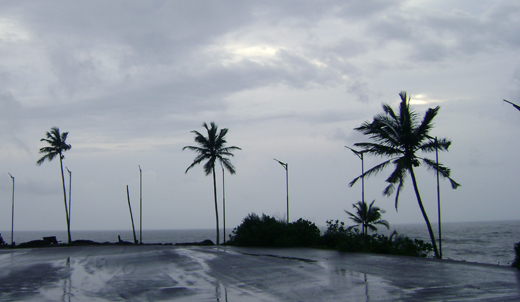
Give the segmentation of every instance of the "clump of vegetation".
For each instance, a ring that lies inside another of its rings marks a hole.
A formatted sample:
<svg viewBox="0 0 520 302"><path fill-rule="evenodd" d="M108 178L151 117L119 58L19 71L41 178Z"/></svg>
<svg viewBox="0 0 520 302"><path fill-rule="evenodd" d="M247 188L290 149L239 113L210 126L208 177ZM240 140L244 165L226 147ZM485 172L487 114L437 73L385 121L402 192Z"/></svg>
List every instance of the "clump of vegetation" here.
<svg viewBox="0 0 520 302"><path fill-rule="evenodd" d="M344 222L328 220L327 225L327 231L320 237L320 231L314 223L301 218L294 222L288 223L264 214L260 216L252 212L246 216L240 225L233 230L229 241L225 244L240 246L275 247L323 247L348 252L361 252L426 257L433 251L432 245L422 240L412 239L402 236L397 236L395 232L389 237L377 234L367 235L354 228L346 228Z"/></svg>
<svg viewBox="0 0 520 302"><path fill-rule="evenodd" d="M320 231L314 223L301 218L295 222L287 223L264 214L260 216L254 213L251 213L243 219L242 223L232 231L228 244L242 246L282 247L304 247L316 245L320 242Z"/></svg>
<svg viewBox="0 0 520 302"><path fill-rule="evenodd" d="M337 220L336 221L328 220L327 223L328 228L322 237L322 242L326 247L348 252L361 252L409 256L424 257L428 257L433 250L433 246L425 241L416 239L413 240L407 237L397 235L395 231L390 237L384 235L376 234L369 235L360 233L358 229L352 228L345 228L344 223Z"/></svg>
<svg viewBox="0 0 520 302"><path fill-rule="evenodd" d="M515 253L516 255L515 260L512 265L512 266L517 268L520 269L520 242L517 242L514 247Z"/></svg>

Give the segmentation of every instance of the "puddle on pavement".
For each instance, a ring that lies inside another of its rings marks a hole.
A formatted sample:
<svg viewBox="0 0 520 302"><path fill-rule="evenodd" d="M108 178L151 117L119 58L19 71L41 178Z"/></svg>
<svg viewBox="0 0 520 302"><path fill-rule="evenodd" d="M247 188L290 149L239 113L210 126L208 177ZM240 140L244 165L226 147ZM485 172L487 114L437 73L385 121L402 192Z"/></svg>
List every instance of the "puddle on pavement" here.
<svg viewBox="0 0 520 302"><path fill-rule="evenodd" d="M346 301L368 301L399 300L398 290L384 279L380 277L364 273L344 269L335 265L320 261L318 264L330 273L322 275L322 284L326 285L329 287L338 289L339 288L347 289L345 292L345 297Z"/></svg>
<svg viewBox="0 0 520 302"><path fill-rule="evenodd" d="M71 258L65 260L53 261L50 265L61 272L59 280L40 288L32 295L23 297L20 301L62 301L66 302L77 301L122 301L126 300L135 301L224 301L228 302L241 301L257 301L274 302L278 300L266 294L253 292L227 285L208 275L210 269L206 262L217 257L210 254L179 249L178 253L184 259L161 266L159 270L147 275L140 275L134 271L143 267L129 267L124 265L116 269L112 264L110 269L99 263L104 262L102 258L96 259L89 258L88 260Z"/></svg>

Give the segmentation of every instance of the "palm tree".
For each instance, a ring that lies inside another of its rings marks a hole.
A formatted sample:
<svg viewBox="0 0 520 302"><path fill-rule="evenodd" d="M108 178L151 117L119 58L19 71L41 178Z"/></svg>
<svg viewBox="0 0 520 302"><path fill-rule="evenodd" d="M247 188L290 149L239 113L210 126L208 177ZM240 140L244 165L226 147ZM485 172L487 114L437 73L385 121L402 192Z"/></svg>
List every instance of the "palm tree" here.
<svg viewBox="0 0 520 302"><path fill-rule="evenodd" d="M390 184L383 190L383 195L389 196L396 190L395 205L397 211L399 194L403 187L407 172L411 177L416 197L422 214L427 226L434 250L435 257L439 259L439 254L433 231L422 201L417 184L414 168L420 166L421 162L429 169L439 173L443 177L449 179L453 189L458 188L459 184L450 178L450 169L428 158L421 158L416 154L420 151L427 153L438 150L447 151L452 142L445 138L435 140L428 134L433 127L432 121L441 107L429 108L419 123L418 116L410 107L410 99L405 92L400 92L401 101L397 115L388 104L382 104L384 114L379 114L374 117L372 122L365 121L361 126L354 129L370 137L375 143L366 142L353 144L364 149L362 151L375 156L389 157L390 159L375 166L353 180L350 184L350 187L360 178L377 174L389 165L394 163L395 169L385 181Z"/></svg>
<svg viewBox="0 0 520 302"><path fill-rule="evenodd" d="M69 211L67 205L66 193L62 159L63 161L64 157L63 152L71 149L71 145L65 143L69 132L64 132L60 134L59 128L53 127L50 132L46 132L46 138L43 138L39 141L45 141L51 146L40 148L39 153L46 154L36 162L39 167L45 160L51 161L57 156L59 156L60 162L62 180L63 188L64 201L66 216L68 236L68 243L71 244L70 221Z"/></svg>
<svg viewBox="0 0 520 302"><path fill-rule="evenodd" d="M385 225L389 230L389 225L388 221L381 219L382 213L385 213L385 211L373 205L375 200L367 207L367 203L363 201L359 201L352 206L356 209L356 215L350 212L345 210L346 213L350 216L349 218L354 221L357 225L361 225L362 230L362 234L368 234L368 229L373 231L377 231L377 227L374 225Z"/></svg>
<svg viewBox="0 0 520 302"><path fill-rule="evenodd" d="M195 134L195 142L200 146L186 146L182 149L188 149L194 151L198 154L191 165L186 169L185 174L193 167L206 160L208 161L203 166L206 176L213 173L214 199L215 203L216 223L216 244L219 245L219 222L217 202L216 176L215 171L215 162L218 160L224 168L225 168L232 174L236 173L234 166L226 156L234 156L232 153L233 150L241 150L241 148L235 146L225 147L226 141L225 136L228 132L228 128L223 128L218 133L218 127L214 122L210 122L210 129L207 124L203 122L203 127L207 130L208 136L206 137L196 130L190 131Z"/></svg>

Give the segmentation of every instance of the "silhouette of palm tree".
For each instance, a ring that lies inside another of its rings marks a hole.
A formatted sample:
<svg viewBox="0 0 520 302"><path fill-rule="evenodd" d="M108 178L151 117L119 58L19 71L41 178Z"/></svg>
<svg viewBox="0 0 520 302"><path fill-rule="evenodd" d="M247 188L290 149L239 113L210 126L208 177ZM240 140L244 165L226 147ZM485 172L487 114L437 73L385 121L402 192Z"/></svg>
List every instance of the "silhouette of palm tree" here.
<svg viewBox="0 0 520 302"><path fill-rule="evenodd" d="M206 175L213 174L214 197L216 218L216 244L220 245L219 236L219 222L217 202L216 176L215 171L215 162L218 160L222 165L226 169L232 174L236 173L235 169L230 160L225 156L235 156L232 152L234 150L241 150L241 148L234 146L228 147L224 146L227 142L224 136L228 133L228 128L223 128L218 133L218 126L212 121L209 128L205 122L203 125L209 135L206 137L196 130L190 131L195 134L195 141L199 146L186 146L182 149L190 149L198 154L191 165L186 169L185 174L193 167L204 161L206 161L203 167Z"/></svg>
<svg viewBox="0 0 520 302"><path fill-rule="evenodd" d="M439 254L433 231L420 195L414 170L414 167L419 167L422 161L428 168L438 173L449 180L453 189L458 188L459 184L450 178L450 169L430 159L418 157L416 153L420 151L428 153L438 150L447 151L452 142L445 138L434 140L428 133L433 127L432 121L437 114L440 107L430 108L426 111L422 121L418 122L418 116L410 107L410 99L405 92L400 92L401 101L397 115L388 104L382 104L384 114L379 114L374 117L372 122L365 121L361 126L354 129L370 137L375 143L366 142L353 145L363 148L363 152L373 155L391 158L375 166L353 180L350 184L351 186L360 178L377 174L389 165L394 163L395 169L385 181L390 184L383 190L383 195L389 196L396 190L395 206L397 211L399 194L403 187L406 175L409 172L412 181L416 197L422 214L427 226L434 250L435 257L439 259Z"/></svg>
<svg viewBox="0 0 520 302"><path fill-rule="evenodd" d="M354 221L357 225L361 225L362 230L362 234L368 234L368 229L373 231L377 231L377 227L374 225L385 225L389 230L389 225L388 221L381 219L382 213L385 213L385 211L376 206L373 206L375 200L367 207L367 203L363 201L359 201L352 206L357 210L355 214L345 210L346 213L350 216L349 218Z"/></svg>
<svg viewBox="0 0 520 302"><path fill-rule="evenodd" d="M39 141L45 141L50 145L46 147L40 148L39 153L46 154L36 162L39 167L46 160L50 162L56 157L58 156L60 160L61 174L63 187L64 203L66 215L68 238L68 243L71 244L70 222L69 211L67 207L66 193L62 159L63 161L64 157L63 152L71 149L71 145L65 143L69 132L64 132L60 134L59 128L53 127L50 132L46 132L46 138L43 138Z"/></svg>

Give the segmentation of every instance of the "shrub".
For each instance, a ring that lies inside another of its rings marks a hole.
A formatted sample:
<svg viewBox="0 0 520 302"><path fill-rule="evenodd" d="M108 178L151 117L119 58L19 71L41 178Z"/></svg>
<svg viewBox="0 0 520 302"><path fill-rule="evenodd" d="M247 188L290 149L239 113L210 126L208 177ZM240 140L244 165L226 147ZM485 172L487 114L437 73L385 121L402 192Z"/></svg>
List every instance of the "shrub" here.
<svg viewBox="0 0 520 302"><path fill-rule="evenodd" d="M329 220L327 223L328 227L326 232L322 237L322 243L327 247L347 252L362 252L386 254L411 256L426 257L433 251L433 246L421 240L415 239L413 240L407 237L401 236L396 236L395 232L389 237L377 234L370 235L360 234L359 230L355 228L345 228L343 222Z"/></svg>
<svg viewBox="0 0 520 302"><path fill-rule="evenodd" d="M396 236L395 232L389 237L377 234L369 235L361 234L357 228L345 228L345 224L337 220L328 220L326 232L320 238L320 232L314 223L300 218L296 221L288 224L264 214L260 216L252 212L244 218L241 224L234 229L227 244L241 246L282 247L303 247L320 245L346 252L361 252L426 257L433 251L432 245L423 241L402 236Z"/></svg>
<svg viewBox="0 0 520 302"><path fill-rule="evenodd" d="M320 237L320 231L318 227L313 223L307 220L301 218L296 221L288 224L286 242L291 246L304 246L302 247L312 246L318 244Z"/></svg>
<svg viewBox="0 0 520 302"><path fill-rule="evenodd" d="M512 265L512 266L517 268L520 269L520 242L519 242L515 244L514 248L516 256L515 255L515 260Z"/></svg>
<svg viewBox="0 0 520 302"><path fill-rule="evenodd" d="M233 245L244 246L284 247L309 246L317 244L320 238L320 232L314 223L300 218L298 221L287 224L263 213L261 217L254 213L251 213L246 216L240 225L233 230L230 236L229 244Z"/></svg>

